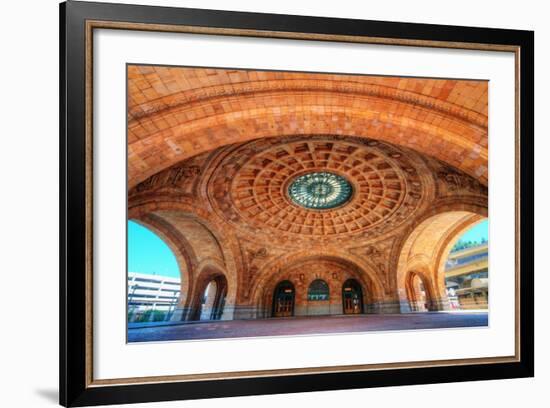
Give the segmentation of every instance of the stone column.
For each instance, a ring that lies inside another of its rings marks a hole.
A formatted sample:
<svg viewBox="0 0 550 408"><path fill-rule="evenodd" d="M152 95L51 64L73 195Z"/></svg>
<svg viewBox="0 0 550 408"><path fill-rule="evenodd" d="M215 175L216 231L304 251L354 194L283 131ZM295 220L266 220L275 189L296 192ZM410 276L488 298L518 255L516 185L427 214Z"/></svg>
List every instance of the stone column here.
<svg viewBox="0 0 550 408"><path fill-rule="evenodd" d="M207 286L206 292L204 296L205 296L205 301L202 306L200 315L199 320L210 320L216 298L217 288L217 284L215 281L211 281Z"/></svg>
<svg viewBox="0 0 550 408"><path fill-rule="evenodd" d="M442 296L440 297L432 300L429 308L430 311L446 311L451 310L450 304L449 300L447 296Z"/></svg>
<svg viewBox="0 0 550 408"><path fill-rule="evenodd" d="M230 304L225 304L223 308L223 310L220 320L234 320L234 318L235 306Z"/></svg>

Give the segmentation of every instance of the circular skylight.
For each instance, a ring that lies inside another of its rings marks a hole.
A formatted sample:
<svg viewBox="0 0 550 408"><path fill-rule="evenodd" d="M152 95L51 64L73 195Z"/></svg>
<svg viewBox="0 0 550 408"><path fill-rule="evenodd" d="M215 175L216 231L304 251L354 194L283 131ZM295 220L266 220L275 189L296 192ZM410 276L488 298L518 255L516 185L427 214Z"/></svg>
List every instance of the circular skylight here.
<svg viewBox="0 0 550 408"><path fill-rule="evenodd" d="M329 209L337 207L347 202L351 198L352 192L352 185L343 177L334 173L324 172L312 172L298 177L289 185L288 190L289 196L293 202L303 207L310 209Z"/></svg>

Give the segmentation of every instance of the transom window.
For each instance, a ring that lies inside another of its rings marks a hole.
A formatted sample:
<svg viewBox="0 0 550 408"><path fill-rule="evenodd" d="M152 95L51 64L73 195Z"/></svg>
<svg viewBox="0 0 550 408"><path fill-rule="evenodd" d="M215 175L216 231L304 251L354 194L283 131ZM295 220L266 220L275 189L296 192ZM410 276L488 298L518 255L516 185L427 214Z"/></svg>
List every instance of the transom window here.
<svg viewBox="0 0 550 408"><path fill-rule="evenodd" d="M308 301L324 301L329 300L329 286L324 280L318 279L313 281L310 285L308 289Z"/></svg>

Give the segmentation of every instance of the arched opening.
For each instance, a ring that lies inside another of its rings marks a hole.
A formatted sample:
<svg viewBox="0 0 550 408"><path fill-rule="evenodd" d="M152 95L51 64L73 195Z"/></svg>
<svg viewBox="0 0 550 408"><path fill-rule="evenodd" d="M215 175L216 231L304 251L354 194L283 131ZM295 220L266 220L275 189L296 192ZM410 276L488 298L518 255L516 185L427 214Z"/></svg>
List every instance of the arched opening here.
<svg viewBox="0 0 550 408"><path fill-rule="evenodd" d="M481 173L480 178L487 182L487 115L479 107L485 105L478 103L475 108L468 102L475 98L487 98L487 85L482 80L468 85L469 91L457 93L451 104L447 93L435 94L432 89L456 89L456 80L429 80L432 84L428 86L425 79L407 81L418 82L416 86L403 87L395 78L362 78L347 75L307 78L301 73L262 72L246 71L239 75L240 80L221 69L210 69L212 74L200 76L201 81L194 86L195 77L188 76L192 69L183 68L160 74L165 78L176 78L171 85L148 95L132 98L129 115L129 139L133 154L129 161L129 183L130 187L184 158L231 143L276 136L285 136L308 132L313 123L316 134L335 135L345 129L358 137L370 136L425 152L472 175ZM129 66L131 84L147 81L141 67ZM149 157L171 147L181 154L163 155L163 159L140 164L142 157ZM365 130L365 122L372 119L372 112L392 112L377 117L377 125ZM223 111L215 108L221 94L235 103L228 104ZM475 151L477 160L463 160L461 154L468 149ZM161 119L167 121L168 131L159 135L157 122ZM198 88L205 94L200 104L193 103L193 96ZM186 145L190 139L210 141L194 145L190 150ZM165 107L161 110L146 110L153 102ZM431 117L436 112L440 120L427 122L426 113ZM264 126L250 126L251 117ZM333 119L327 121L327 112L331 112ZM189 113L184 118L180 113L182 109ZM168 68L156 67L158 73ZM247 129L236 134L235 129ZM173 104L176 94L179 103ZM346 84L361 84L352 87ZM213 139L210 134L219 135Z"/></svg>
<svg viewBox="0 0 550 408"><path fill-rule="evenodd" d="M448 206L439 210L434 210L435 214L424 219L416 225L404 239L399 247L397 274L398 293L401 312L422 311L422 310L439 311L450 310L452 306L448 296L450 292L446 286L449 271L446 268L447 260L452 249L458 239L468 229L486 219L486 208L472 205L473 206L457 206L457 211Z"/></svg>
<svg viewBox="0 0 550 408"><path fill-rule="evenodd" d="M272 313L273 317L286 317L293 316L294 314L295 291L294 286L290 281L286 280L277 284L274 292L273 299L273 306Z"/></svg>
<svg viewBox="0 0 550 408"><path fill-rule="evenodd" d="M131 220L128 223L128 255L127 294L127 315L128 323L140 323L166 321L171 318L179 302L181 290L180 262L172 249L160 236L145 226Z"/></svg>
<svg viewBox="0 0 550 408"><path fill-rule="evenodd" d="M309 284L307 292L307 301L306 305L307 315L327 315L331 314L331 306L330 291L329 285L324 279L315 279Z"/></svg>
<svg viewBox="0 0 550 408"><path fill-rule="evenodd" d="M359 314L363 313L363 292L360 284L357 280L353 279L349 279L342 285L342 291L343 313L346 314Z"/></svg>
<svg viewBox="0 0 550 408"><path fill-rule="evenodd" d="M307 297L308 301L328 301L330 297L330 292L328 284L324 280L320 279L315 279L310 285L308 289L308 293Z"/></svg>
<svg viewBox="0 0 550 408"><path fill-rule="evenodd" d="M255 317L260 318L273 316L273 299L277 289L277 285L284 281L292 282L295 289L295 294L293 316L343 315L343 286L346 281L353 279L359 284L362 296L361 300L363 313L381 313L381 301L383 294L382 285L377 276L361 258L348 254L340 255L309 251L307 253L297 252L275 260L272 264L268 264L265 270L257 272L258 279L253 282L253 289L250 296L251 303L256 309L257 313Z"/></svg>
<svg viewBox="0 0 550 408"><path fill-rule="evenodd" d="M223 314L227 292L227 281L224 275L217 275L211 279L204 285L204 289L200 298L200 303L195 314L195 320L220 320Z"/></svg>
<svg viewBox="0 0 550 408"><path fill-rule="evenodd" d="M236 241L220 233L206 211L200 211L186 203L170 200L161 200L152 204L140 196L140 200L129 208L129 217L137 219L139 223L149 226L156 232L161 232L160 236L169 244L178 258L182 272L182 287L180 301L171 320L176 321L198 320L201 316L199 310L206 285L217 274L224 275L226 289L224 314L221 319L232 319L235 310L234 305L237 292L237 273L239 259L235 256L235 247ZM205 273L205 268L210 269L209 265L214 268Z"/></svg>
<svg viewBox="0 0 550 408"><path fill-rule="evenodd" d="M423 312L435 310L432 300L428 285L423 276L416 272L412 271L408 274L407 283L406 281L407 296L409 303L410 310L414 312Z"/></svg>
<svg viewBox="0 0 550 408"><path fill-rule="evenodd" d="M467 229L455 239L444 264L445 274L445 284L451 310L466 310L479 309L484 310L488 308L488 220L486 219Z"/></svg>

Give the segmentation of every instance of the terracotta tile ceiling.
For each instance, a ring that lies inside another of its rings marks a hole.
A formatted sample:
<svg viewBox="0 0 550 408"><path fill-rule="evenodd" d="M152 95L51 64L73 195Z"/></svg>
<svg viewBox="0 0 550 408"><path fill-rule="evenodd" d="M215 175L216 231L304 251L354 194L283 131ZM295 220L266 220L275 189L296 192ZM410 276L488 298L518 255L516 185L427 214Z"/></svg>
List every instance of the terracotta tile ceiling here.
<svg viewBox="0 0 550 408"><path fill-rule="evenodd" d="M241 229L245 225L253 235L266 228L280 235L288 236L287 240L356 235L362 233L370 236L378 234L401 223L420 206L425 187L420 174L429 172L419 161L415 162L398 150L373 140L311 136L283 139L263 139L245 144L227 154L213 172L208 191L213 208L228 222ZM310 210L294 203L289 197L288 189L291 182L301 175L314 171L328 171L340 175L352 185L354 194L348 203L330 210ZM229 190L227 180L231 180Z"/></svg>
<svg viewBox="0 0 550 408"><path fill-rule="evenodd" d="M388 142L398 147L408 148L452 166L487 186L488 175L487 129L487 82L475 81L322 74L172 67L128 66L128 126L129 156L128 171L130 188L158 173L194 156L226 146L265 138L296 137L309 138L343 136ZM385 186L384 198L353 202L354 206L376 205L378 216L384 218L384 211L398 211L407 193L403 193L403 185L390 196L391 185L385 172L372 168ZM289 231L300 228L301 232L316 235L316 226L308 225L305 218L300 218L299 210L294 210L295 221L288 226ZM400 184L408 182L395 159L382 152L385 162L395 174ZM362 223L377 224L377 220L360 217L346 227L361 229ZM336 227L336 219L353 215L338 213L331 226L324 217L321 226L327 233ZM278 158L269 164L281 183L284 169L277 170ZM338 163L338 151L331 151L326 165ZM232 188L243 197L240 204L244 206L246 190L238 190L242 184L236 183ZM361 154L353 153L353 158L368 167L368 161ZM356 183L362 182L349 168L345 172ZM303 140L307 149L319 149L320 140L309 145ZM296 154L294 159L305 166L305 156ZM265 159L277 153L267 149ZM282 220L275 228L287 228ZM244 212L249 215L255 210L253 206ZM264 176L260 175L255 182L261 184ZM282 199L277 197L272 193L271 200ZM244 174L235 174L243 180Z"/></svg>
<svg viewBox="0 0 550 408"><path fill-rule="evenodd" d="M291 137L265 138L227 146L188 159L150 177L130 190L130 207L150 202L155 211L164 200L172 202L189 202L197 212L200 208L215 225L229 231L231 236L252 237L266 245L292 246L316 244L336 244L349 247L390 236L405 228L440 201L455 203L473 201L486 207L487 188L477 180L437 160L418 153L414 150L375 140L357 137L329 136L295 136ZM334 209L308 209L291 199L289 186L303 175L316 172L326 172L337 175L350 184L353 192L348 200Z"/></svg>

